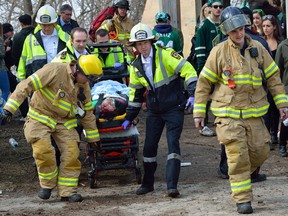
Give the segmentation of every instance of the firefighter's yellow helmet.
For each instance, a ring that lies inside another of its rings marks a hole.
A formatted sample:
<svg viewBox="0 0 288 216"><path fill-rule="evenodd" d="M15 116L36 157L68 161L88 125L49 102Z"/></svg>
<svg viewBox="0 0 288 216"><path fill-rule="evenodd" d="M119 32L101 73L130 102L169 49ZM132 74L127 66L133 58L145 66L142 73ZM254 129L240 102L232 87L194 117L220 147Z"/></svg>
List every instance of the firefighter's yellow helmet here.
<svg viewBox="0 0 288 216"><path fill-rule="evenodd" d="M101 62L97 56L89 54L90 55L83 55L78 59L78 63L77 64L81 71L87 76L98 76L98 77L102 75L102 66Z"/></svg>

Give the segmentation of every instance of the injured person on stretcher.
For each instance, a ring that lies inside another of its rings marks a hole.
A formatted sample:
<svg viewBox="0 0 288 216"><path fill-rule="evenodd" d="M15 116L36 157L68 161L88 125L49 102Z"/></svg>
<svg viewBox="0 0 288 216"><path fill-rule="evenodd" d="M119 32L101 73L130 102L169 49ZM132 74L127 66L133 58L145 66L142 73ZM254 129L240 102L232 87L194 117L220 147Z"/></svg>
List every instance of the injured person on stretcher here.
<svg viewBox="0 0 288 216"><path fill-rule="evenodd" d="M117 116L122 115L124 114L128 105L129 92L129 88L124 84L122 84L116 81L109 80L105 80L95 84L94 85L91 90L93 104L94 106L94 112L98 120L100 118L111 119Z"/></svg>

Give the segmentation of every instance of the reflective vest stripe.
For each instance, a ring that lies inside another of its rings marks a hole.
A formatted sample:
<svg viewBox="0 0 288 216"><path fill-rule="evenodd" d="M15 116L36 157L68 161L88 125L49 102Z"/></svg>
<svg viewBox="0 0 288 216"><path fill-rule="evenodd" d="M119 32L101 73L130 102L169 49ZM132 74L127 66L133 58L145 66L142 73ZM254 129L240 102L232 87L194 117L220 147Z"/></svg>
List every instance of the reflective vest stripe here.
<svg viewBox="0 0 288 216"><path fill-rule="evenodd" d="M181 160L181 155L174 153L172 153L167 156L167 161L172 159L176 159Z"/></svg>
<svg viewBox="0 0 288 216"><path fill-rule="evenodd" d="M142 106L142 103L134 102L130 102L129 100L128 105L132 107L138 108Z"/></svg>
<svg viewBox="0 0 288 216"><path fill-rule="evenodd" d="M70 187L77 187L78 185L78 178L72 178L58 177L58 185Z"/></svg>
<svg viewBox="0 0 288 216"><path fill-rule="evenodd" d="M204 66L204 67L201 72L201 75L205 77L205 78L209 80L213 83L216 83L218 81L218 77L216 73L212 72L211 70Z"/></svg>
<svg viewBox="0 0 288 216"><path fill-rule="evenodd" d="M77 127L77 119L73 119L66 121L64 124L64 125L68 130L73 128Z"/></svg>
<svg viewBox="0 0 288 216"><path fill-rule="evenodd" d="M48 126L53 129L54 129L57 123L56 121L55 121L51 118L47 116L39 114L39 113L30 108L29 107L29 111L27 115L33 119L38 121Z"/></svg>
<svg viewBox="0 0 288 216"><path fill-rule="evenodd" d="M98 130L85 130L86 134L86 138L88 139L92 139L99 138L99 134Z"/></svg>
<svg viewBox="0 0 288 216"><path fill-rule="evenodd" d="M150 163L152 162L156 162L156 157L143 157L143 162Z"/></svg>
<svg viewBox="0 0 288 216"><path fill-rule="evenodd" d="M43 88L42 82L41 81L38 75L36 74L34 74L30 76L32 82L34 87L35 91L40 89Z"/></svg>
<svg viewBox="0 0 288 216"><path fill-rule="evenodd" d="M262 86L262 77L257 77L250 75L235 75L234 77L233 75L233 79L235 83L236 84L240 84L244 85L244 84L256 86ZM228 82L226 78L220 78L219 81L226 85L228 85Z"/></svg>
<svg viewBox="0 0 288 216"><path fill-rule="evenodd" d="M254 117L260 117L266 114L268 110L269 106L269 104L266 105L258 108L251 108L245 109L239 110L241 109L236 109L228 107L217 108L211 107L211 110L214 115L218 117L227 117L236 118L240 118L242 117L244 119ZM194 109L195 111L195 108Z"/></svg>
<svg viewBox="0 0 288 216"><path fill-rule="evenodd" d="M26 62L26 66L33 63L34 61L41 60L47 60L47 58L46 54L42 55L33 56L32 59L27 60Z"/></svg>
<svg viewBox="0 0 288 216"><path fill-rule="evenodd" d="M113 47L113 53L114 59L114 63L119 62L118 54L117 49L116 47Z"/></svg>
<svg viewBox="0 0 288 216"><path fill-rule="evenodd" d="M50 180L57 177L58 173L58 167L56 167L55 170L49 173L44 173L38 172L38 175L40 179L45 180Z"/></svg>
<svg viewBox="0 0 288 216"><path fill-rule="evenodd" d="M93 110L93 108L92 101L89 102L85 104L84 105L84 110L89 111L89 110Z"/></svg>
<svg viewBox="0 0 288 216"><path fill-rule="evenodd" d="M266 105L262 107L256 108L250 108L243 110L242 111L242 118L246 119L247 118L256 117L260 117L264 115L268 112L269 104Z"/></svg>
<svg viewBox="0 0 288 216"><path fill-rule="evenodd" d="M130 81L129 85L131 88L140 89L144 88L142 87L144 86L139 84L139 85L132 84Z"/></svg>
<svg viewBox="0 0 288 216"><path fill-rule="evenodd" d="M206 46L198 46L200 47L196 47L195 50L200 50L201 49L206 50Z"/></svg>
<svg viewBox="0 0 288 216"><path fill-rule="evenodd" d="M238 192L242 191L249 190L252 188L251 179L247 179L247 180L239 182L233 183L231 183L231 188L232 192Z"/></svg>
<svg viewBox="0 0 288 216"><path fill-rule="evenodd" d="M273 98L275 102L276 106L277 105L281 103L286 103L287 102L287 98L285 94L281 94L277 95L274 97Z"/></svg>
<svg viewBox="0 0 288 216"><path fill-rule="evenodd" d="M273 61L264 71L265 75L267 79L271 76L278 70L279 70L279 69L276 63Z"/></svg>
<svg viewBox="0 0 288 216"><path fill-rule="evenodd" d="M55 95L47 88L44 88L40 90L46 98L50 100L51 102L52 103L58 107L66 111L71 113L71 114L73 117L72 113L74 106L67 102L63 100L62 99L58 100L55 99ZM71 108L72 106L72 110Z"/></svg>
<svg viewBox="0 0 288 216"><path fill-rule="evenodd" d="M8 99L8 100L5 105L9 106L10 107L15 111L20 107L20 104L16 101L12 99Z"/></svg>
<svg viewBox="0 0 288 216"><path fill-rule="evenodd" d="M206 104L194 104L194 112L196 112L199 113L197 112L202 113L206 113Z"/></svg>

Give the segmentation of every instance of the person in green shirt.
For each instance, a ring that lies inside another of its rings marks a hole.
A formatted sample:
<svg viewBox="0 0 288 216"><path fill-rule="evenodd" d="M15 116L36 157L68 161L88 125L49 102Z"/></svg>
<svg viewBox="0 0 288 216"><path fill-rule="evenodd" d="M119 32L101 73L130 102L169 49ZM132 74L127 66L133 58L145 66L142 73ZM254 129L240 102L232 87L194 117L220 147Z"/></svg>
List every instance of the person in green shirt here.
<svg viewBox="0 0 288 216"><path fill-rule="evenodd" d="M158 12L155 16L155 20L157 24L155 25L153 30L152 31L153 35L154 35L159 38L158 39L156 43L162 46L173 48L177 53L182 55L183 57L183 44L181 45L181 39L177 31L173 30L173 27L169 24L168 23L168 17L167 13L163 12ZM183 43L183 39L182 42Z"/></svg>

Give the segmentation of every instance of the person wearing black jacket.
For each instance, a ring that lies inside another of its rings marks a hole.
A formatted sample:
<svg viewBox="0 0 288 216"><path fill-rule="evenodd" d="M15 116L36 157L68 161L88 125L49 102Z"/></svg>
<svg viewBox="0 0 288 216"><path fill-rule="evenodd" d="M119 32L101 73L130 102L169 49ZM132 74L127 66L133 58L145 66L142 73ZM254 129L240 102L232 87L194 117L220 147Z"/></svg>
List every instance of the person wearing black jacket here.
<svg viewBox="0 0 288 216"><path fill-rule="evenodd" d="M70 34L71 30L76 27L80 27L79 26L77 22L77 21L71 18L72 14L72 8L69 4L65 4L61 6L60 11L60 16L58 16L58 18L57 23L61 26L62 30Z"/></svg>
<svg viewBox="0 0 288 216"><path fill-rule="evenodd" d="M32 25L32 19L30 15L26 14L22 15L17 19L20 21L21 28L20 32L16 33L13 38L12 51L12 55L15 66L18 67L18 66L22 51L24 42L26 38L26 36L33 32L34 28ZM26 98L19 108L19 109L21 113L22 117L20 120L25 120L26 117L28 112L29 107L28 104L28 99ZM16 84L15 86L11 87L11 94L16 88Z"/></svg>
<svg viewBox="0 0 288 216"><path fill-rule="evenodd" d="M12 55L15 62L16 67L18 67L18 65L21 55L24 42L24 41L26 38L26 36L33 32L34 28L32 25L32 19L30 15L26 14L22 15L18 18L21 26L21 28L20 32L16 33L13 38Z"/></svg>

